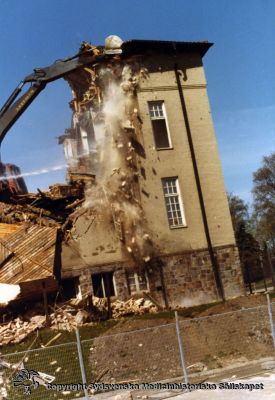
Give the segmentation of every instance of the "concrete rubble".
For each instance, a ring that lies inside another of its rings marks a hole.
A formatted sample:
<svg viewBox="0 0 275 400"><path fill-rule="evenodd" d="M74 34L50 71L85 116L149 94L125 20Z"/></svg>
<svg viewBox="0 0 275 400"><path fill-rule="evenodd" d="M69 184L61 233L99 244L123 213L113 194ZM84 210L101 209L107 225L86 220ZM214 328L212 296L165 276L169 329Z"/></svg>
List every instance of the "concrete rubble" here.
<svg viewBox="0 0 275 400"><path fill-rule="evenodd" d="M39 193L30 193L22 195L15 195L10 198L8 203L0 202L0 222L10 224L16 224L20 223L29 224L38 224L41 226L57 227L58 226L62 226L70 215L79 205L84 196L84 186L79 181L69 185L63 184L51 185L48 192L37 191Z"/></svg>
<svg viewBox="0 0 275 400"><path fill-rule="evenodd" d="M148 299L143 298L135 299L132 298L124 302L117 300L111 303L112 314L113 318L118 318L122 316L136 315L140 315L148 313L155 313L159 310L156 305ZM107 309L107 299L103 298L99 298L93 297L93 303L98 309L103 311Z"/></svg>
<svg viewBox="0 0 275 400"><path fill-rule="evenodd" d="M54 312L50 314L50 327L52 330L65 331L72 331L77 327L89 322L96 321L107 312L108 308L107 299L101 298L93 297L93 303L92 312L89 312L83 309L75 309L67 305L57 308ZM19 343L25 339L29 335L37 330L46 326L46 317L42 315L36 315L29 317L27 315L23 317L18 317L7 323L0 325L0 346ZM125 316L134 315L140 315L148 313L156 313L158 309L156 305L148 299L143 298L135 299L132 298L127 301L114 300L111 304L112 313L112 317L116 319Z"/></svg>
<svg viewBox="0 0 275 400"><path fill-rule="evenodd" d="M13 343L19 343L27 337L31 333L44 326L46 319L44 316L33 316L29 321L25 321L18 317L12 321L6 324L0 325L0 346L1 346Z"/></svg>

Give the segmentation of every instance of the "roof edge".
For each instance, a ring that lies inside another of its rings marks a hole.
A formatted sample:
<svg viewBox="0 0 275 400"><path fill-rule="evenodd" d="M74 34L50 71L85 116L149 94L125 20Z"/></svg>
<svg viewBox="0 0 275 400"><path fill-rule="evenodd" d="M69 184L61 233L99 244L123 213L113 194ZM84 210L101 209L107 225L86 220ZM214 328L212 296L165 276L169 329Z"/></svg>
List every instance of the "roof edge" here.
<svg viewBox="0 0 275 400"><path fill-rule="evenodd" d="M171 54L189 52L195 52L199 53L202 58L214 43L206 41L190 42L174 41L152 40L145 40L133 39L123 42L122 46L123 54L127 55L130 54L144 53L149 51L158 52L173 53Z"/></svg>

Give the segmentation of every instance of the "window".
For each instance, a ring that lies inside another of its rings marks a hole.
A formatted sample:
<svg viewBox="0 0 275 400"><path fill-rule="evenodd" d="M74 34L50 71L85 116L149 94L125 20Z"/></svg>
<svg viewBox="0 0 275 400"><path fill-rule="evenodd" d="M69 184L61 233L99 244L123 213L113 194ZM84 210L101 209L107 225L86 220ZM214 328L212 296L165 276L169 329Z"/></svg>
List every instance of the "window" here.
<svg viewBox="0 0 275 400"><path fill-rule="evenodd" d="M136 292L145 291L149 290L148 278L145 272L143 273L139 273L139 274L135 272L127 272L128 283L130 291L131 294Z"/></svg>
<svg viewBox="0 0 275 400"><path fill-rule="evenodd" d="M61 281L62 292L62 296L64 300L67 300L71 298L81 298L79 288L79 279L78 277L75 277L71 278L65 279Z"/></svg>
<svg viewBox="0 0 275 400"><path fill-rule="evenodd" d="M114 296L116 295L114 281L113 272L106 272L104 273L94 274L92 275L92 279L93 291L95 296L98 297L102 298L110 296Z"/></svg>
<svg viewBox="0 0 275 400"><path fill-rule="evenodd" d="M157 149L164 149L171 148L171 144L170 140L166 114L164 105L164 101L153 101L148 103L149 108L149 112L152 124L153 131L155 143Z"/></svg>
<svg viewBox="0 0 275 400"><path fill-rule="evenodd" d="M164 195L165 202L167 213L169 225L171 228L176 227L185 226L186 224L183 207L181 200L179 185L177 177L171 177L162 179L162 184Z"/></svg>

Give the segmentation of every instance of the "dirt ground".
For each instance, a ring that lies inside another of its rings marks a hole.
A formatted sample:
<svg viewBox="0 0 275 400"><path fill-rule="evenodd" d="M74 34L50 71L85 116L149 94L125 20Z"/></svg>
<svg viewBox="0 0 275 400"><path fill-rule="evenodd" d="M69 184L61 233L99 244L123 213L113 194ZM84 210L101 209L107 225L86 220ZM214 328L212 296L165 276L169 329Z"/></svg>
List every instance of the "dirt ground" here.
<svg viewBox="0 0 275 400"><path fill-rule="evenodd" d="M272 341L270 324L266 307L258 307L266 305L266 296L258 294L229 300L225 303L213 305L207 309L198 307L188 313L188 317L184 316L184 309L180 318L180 327L181 337L183 341L186 365L189 373L226 367L236 362L246 363L247 361L254 360L275 355ZM180 360L178 342L173 314L169 313L161 318L157 316L144 319L131 318L123 319L103 335L95 339L91 348L90 363L92 374L92 380L99 379L103 382L143 382L157 381L182 375L182 369Z"/></svg>
<svg viewBox="0 0 275 400"><path fill-rule="evenodd" d="M223 313L233 311L239 310L243 308L250 308L257 307L263 305L267 305L267 299L265 294L251 294L253 295L248 295L229 300L223 303L220 303L200 313L198 316L206 316Z"/></svg>

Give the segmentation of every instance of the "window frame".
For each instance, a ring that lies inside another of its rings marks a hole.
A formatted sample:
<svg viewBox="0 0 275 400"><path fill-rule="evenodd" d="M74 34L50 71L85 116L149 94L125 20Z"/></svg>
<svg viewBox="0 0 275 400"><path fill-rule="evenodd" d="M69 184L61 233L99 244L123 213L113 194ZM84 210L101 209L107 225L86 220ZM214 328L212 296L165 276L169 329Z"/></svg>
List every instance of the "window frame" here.
<svg viewBox="0 0 275 400"><path fill-rule="evenodd" d="M133 271L127 271L127 282L130 294L142 293L143 292L148 292L150 291L149 284L148 276L146 271L144 271L144 275L146 282L146 289L140 289L139 275L137 272ZM131 290L131 288L129 280L130 275L134 275L135 283L135 290Z"/></svg>
<svg viewBox="0 0 275 400"><path fill-rule="evenodd" d="M165 177L161 178L161 181L164 199L164 203L167 215L168 224L170 229L184 228L188 226L187 225L184 207L180 188L178 176L172 176L170 177ZM180 217L176 216L177 219L181 218L183 223L179 224L171 224L170 222L171 218L169 218L169 211L170 213L171 211L173 220L175 220L174 213L178 211L176 210L168 209L168 205L166 202L166 198L170 198L173 197L177 197L177 202L179 205ZM175 193L165 193L165 190L164 183L168 181L169 180L173 180L175 181L176 191Z"/></svg>
<svg viewBox="0 0 275 400"><path fill-rule="evenodd" d="M91 285L92 283L93 293L94 291L94 287L93 276L98 275L100 280L100 286L102 291L103 297L97 296L98 297L103 298L107 298L107 285L105 285L105 281L104 277L108 275L108 274L112 274L112 279L113 289L114 295L110 295L110 297L117 297L117 291L115 277L114 271L105 271L107 272L103 272L93 273L91 275ZM108 278L109 277L105 278L108 279Z"/></svg>
<svg viewBox="0 0 275 400"><path fill-rule="evenodd" d="M149 114L154 140L156 150L160 151L173 149L173 147L170 132L168 121L165 104L164 100L151 100L147 102L148 106ZM169 145L168 147L158 147L156 141L156 136L152 121L155 120L164 120L166 128L167 133L167 137ZM151 112L150 105L152 105L153 104L161 104L161 108L163 116L156 116L152 117Z"/></svg>

